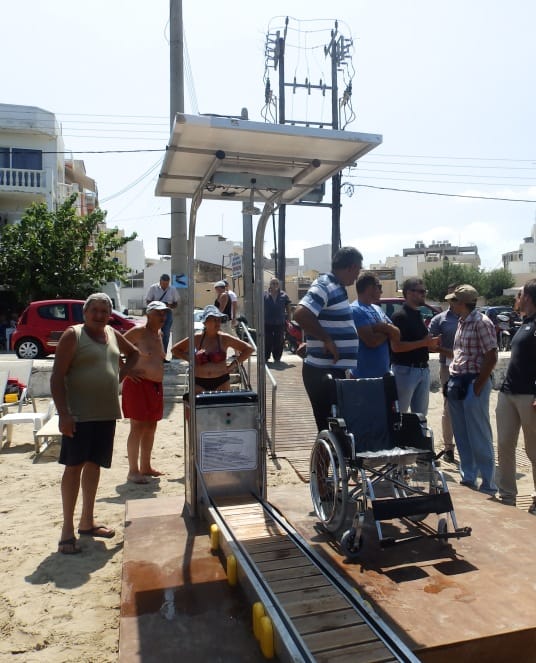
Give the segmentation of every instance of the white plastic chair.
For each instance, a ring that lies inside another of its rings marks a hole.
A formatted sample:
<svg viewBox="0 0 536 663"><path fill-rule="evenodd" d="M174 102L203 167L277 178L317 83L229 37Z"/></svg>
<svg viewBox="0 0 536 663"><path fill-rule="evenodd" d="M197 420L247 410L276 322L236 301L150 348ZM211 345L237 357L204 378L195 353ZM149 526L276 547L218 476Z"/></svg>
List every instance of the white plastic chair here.
<svg viewBox="0 0 536 663"><path fill-rule="evenodd" d="M4 396L7 383L8 376L8 372L0 369L0 411L2 414L7 413L8 403L4 403Z"/></svg>
<svg viewBox="0 0 536 663"><path fill-rule="evenodd" d="M42 413L34 412L19 412L7 414L0 418L0 451L4 448L9 447L12 441L13 429L13 425L33 423L33 432L34 444L36 453L39 453L39 441L36 434L42 427L52 416L54 412L54 401L50 400L48 406L47 411ZM6 442L2 445L4 429L6 427Z"/></svg>
<svg viewBox="0 0 536 663"><path fill-rule="evenodd" d="M31 385L30 387L33 365L33 359L16 359L14 360L0 360L0 372L7 371L9 374L8 378L17 378L22 384L26 385L21 394L18 400L12 403L4 404L4 406L13 407L17 407L18 412L22 412L22 407L29 404L31 392ZM32 398L33 411L36 412L36 407L35 402Z"/></svg>

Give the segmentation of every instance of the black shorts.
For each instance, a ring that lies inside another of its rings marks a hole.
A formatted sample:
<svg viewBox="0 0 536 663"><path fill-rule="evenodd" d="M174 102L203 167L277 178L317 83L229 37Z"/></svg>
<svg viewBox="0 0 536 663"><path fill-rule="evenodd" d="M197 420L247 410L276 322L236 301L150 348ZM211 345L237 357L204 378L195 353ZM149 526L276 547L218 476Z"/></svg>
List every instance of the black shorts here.
<svg viewBox="0 0 536 663"><path fill-rule="evenodd" d="M77 422L75 432L72 438L63 435L59 459L58 463L68 466L75 466L87 462L91 462L108 469L111 465L116 424L116 420L105 421Z"/></svg>
<svg viewBox="0 0 536 663"><path fill-rule="evenodd" d="M218 377L213 378L209 378L195 377L195 384L200 387L205 391L215 391L220 386L224 384L230 380L229 374L225 374Z"/></svg>

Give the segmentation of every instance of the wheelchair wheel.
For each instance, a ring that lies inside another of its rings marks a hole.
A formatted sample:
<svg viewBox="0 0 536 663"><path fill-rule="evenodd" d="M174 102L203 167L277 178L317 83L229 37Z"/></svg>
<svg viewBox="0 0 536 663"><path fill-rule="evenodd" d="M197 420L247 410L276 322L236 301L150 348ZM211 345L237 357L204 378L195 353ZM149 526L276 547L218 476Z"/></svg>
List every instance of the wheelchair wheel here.
<svg viewBox="0 0 536 663"><path fill-rule="evenodd" d="M355 559L359 557L363 542L363 534L356 535L358 534L355 528L352 528L344 532L341 538L340 544L345 556L349 559Z"/></svg>
<svg viewBox="0 0 536 663"><path fill-rule="evenodd" d="M437 536L439 541L442 546L448 546L448 536L447 538L448 529L447 518L441 517L438 522L437 532L438 532Z"/></svg>
<svg viewBox="0 0 536 663"><path fill-rule="evenodd" d="M347 467L338 442L334 435L323 430L318 436L314 444L310 461L310 488L312 501L315 513L326 530L333 533L339 530L345 521L348 501L348 484Z"/></svg>

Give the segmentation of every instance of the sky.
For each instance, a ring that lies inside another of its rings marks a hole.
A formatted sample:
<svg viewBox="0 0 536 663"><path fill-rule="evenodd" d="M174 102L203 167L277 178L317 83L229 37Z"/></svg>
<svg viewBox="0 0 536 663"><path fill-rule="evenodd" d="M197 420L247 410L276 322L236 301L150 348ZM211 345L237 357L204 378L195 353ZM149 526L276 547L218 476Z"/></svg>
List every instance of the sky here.
<svg viewBox="0 0 536 663"><path fill-rule="evenodd" d="M347 67L340 74L339 87L351 79L354 119L345 130L383 135L383 143L343 174L341 244L359 247L367 264L382 261L419 241L447 240L456 245L476 244L485 269L501 267L501 253L516 250L535 224L536 198L536 87L534 83L536 3L519 0L340 0L335 6L315 0L260 3L233 0L218 2L182 1L185 43L185 112L237 115L247 106L250 120L263 121L265 73L277 91L278 73L265 59L266 36L282 29L288 15L286 80L329 80L330 64L322 52L337 19L339 33L353 42ZM101 205L107 212L107 225L138 233L148 257L156 257L156 237L170 237L169 199L155 197L154 190L169 132L169 0L108 0L27 0L2 6L3 65L0 69L0 102L36 106L55 113L62 127L66 149L85 162L87 174L97 180ZM302 249L331 242L331 210L293 207L287 210L287 257L303 258ZM198 214L197 235L221 234L232 240L242 241L240 204L205 201ZM286 92L287 115L296 119L330 121L330 99L314 91L309 94ZM265 234L265 255L274 248L270 227Z"/></svg>

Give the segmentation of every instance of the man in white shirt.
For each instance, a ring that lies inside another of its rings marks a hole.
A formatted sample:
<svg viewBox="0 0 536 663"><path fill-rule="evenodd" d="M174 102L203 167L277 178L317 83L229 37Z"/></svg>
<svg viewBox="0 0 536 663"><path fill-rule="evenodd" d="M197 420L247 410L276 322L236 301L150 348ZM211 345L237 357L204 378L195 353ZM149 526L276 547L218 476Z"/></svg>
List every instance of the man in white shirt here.
<svg viewBox="0 0 536 663"><path fill-rule="evenodd" d="M231 302L231 318L230 322L232 327L235 328L237 324L237 315L238 299L236 293L230 289L228 279L222 279L225 284L227 293Z"/></svg>
<svg viewBox="0 0 536 663"><path fill-rule="evenodd" d="M162 329L162 338L165 357L167 354L168 344L173 321L172 309L176 308L180 302L180 298L176 288L170 285L170 276L167 274L162 274L159 282L150 286L146 296L146 304L155 301L161 301L165 303L167 307L167 311L166 320ZM167 363L168 360L163 360Z"/></svg>

